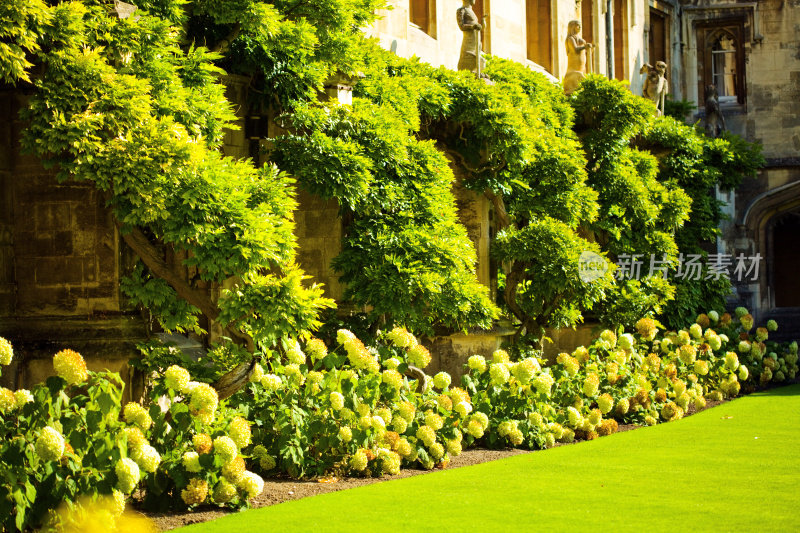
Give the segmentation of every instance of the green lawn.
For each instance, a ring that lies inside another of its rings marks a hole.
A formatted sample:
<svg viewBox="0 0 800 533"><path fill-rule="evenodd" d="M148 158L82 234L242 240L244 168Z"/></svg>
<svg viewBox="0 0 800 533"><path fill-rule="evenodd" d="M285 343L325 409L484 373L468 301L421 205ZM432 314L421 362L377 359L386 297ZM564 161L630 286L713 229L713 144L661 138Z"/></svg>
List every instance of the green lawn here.
<svg viewBox="0 0 800 533"><path fill-rule="evenodd" d="M660 531L800 531L799 493L800 483L800 386L796 385L748 396L672 423L635 430L592 441L473 466L361 487L236 514L210 522L186 527L180 531L488 531L540 530L545 531L605 530Z"/></svg>

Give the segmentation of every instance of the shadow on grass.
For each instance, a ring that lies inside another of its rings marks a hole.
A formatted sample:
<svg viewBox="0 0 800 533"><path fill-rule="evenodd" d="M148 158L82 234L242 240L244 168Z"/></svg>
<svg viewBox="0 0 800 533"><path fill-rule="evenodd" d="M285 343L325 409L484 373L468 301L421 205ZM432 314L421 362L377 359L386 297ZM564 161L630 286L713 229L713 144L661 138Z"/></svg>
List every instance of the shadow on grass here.
<svg viewBox="0 0 800 533"><path fill-rule="evenodd" d="M789 396L800 395L800 384L794 383L795 384L781 386L756 392L747 396L754 396L758 397L765 396Z"/></svg>

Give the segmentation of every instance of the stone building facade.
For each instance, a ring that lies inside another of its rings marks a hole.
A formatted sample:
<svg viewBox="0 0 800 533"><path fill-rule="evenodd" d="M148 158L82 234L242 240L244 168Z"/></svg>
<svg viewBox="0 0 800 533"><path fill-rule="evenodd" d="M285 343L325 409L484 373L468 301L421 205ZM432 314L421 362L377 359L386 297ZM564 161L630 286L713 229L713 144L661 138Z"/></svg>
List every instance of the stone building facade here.
<svg viewBox="0 0 800 533"><path fill-rule="evenodd" d="M733 195L721 195L731 216L717 245L720 253L763 256L759 279L737 284L735 298L762 315L800 308L800 278L794 275L800 226L800 2L793 0L728 1L724 0L477 0L473 9L485 25L481 48L487 53L509 58L561 80L567 69L565 41L569 20L582 20L582 36L597 47L589 57L590 71L630 81L631 90L640 95L644 79L638 72L643 64L666 61L671 97L701 104L692 120L703 120L703 87L711 82L721 86L720 103L729 130L763 144L768 166ZM16 117L27 97L18 91L0 90L0 334L16 344L15 366L0 378L5 386L29 386L51 372L49 357L59 348L70 347L86 353L90 368L126 371L126 359L136 353L135 343L146 335L146 319L127 306L119 291L119 278L131 259L93 188L73 183L56 184L53 174L34 159L21 155L18 146L22 125ZM396 53L455 69L458 61L462 35L455 16L460 0L390 0L393 9L382 12L382 19L366 31ZM296 214L300 264L318 281L325 284L329 295L340 298L344 289L328 265L340 250L341 227L335 202L323 201L301 192ZM459 212L479 255L478 278L487 285L492 283L489 258L490 210L486 200L455 185ZM479 335L454 335L433 339L434 367L457 371L464 355L495 349L508 332L501 328ZM246 156L257 152L259 135L248 135L253 118L242 112L240 130L228 132L224 149L227 155ZM588 341L588 330L558 332L551 352ZM232 101L245 101L244 82L231 77L228 82ZM345 100L348 95L346 84L333 83L328 96Z"/></svg>

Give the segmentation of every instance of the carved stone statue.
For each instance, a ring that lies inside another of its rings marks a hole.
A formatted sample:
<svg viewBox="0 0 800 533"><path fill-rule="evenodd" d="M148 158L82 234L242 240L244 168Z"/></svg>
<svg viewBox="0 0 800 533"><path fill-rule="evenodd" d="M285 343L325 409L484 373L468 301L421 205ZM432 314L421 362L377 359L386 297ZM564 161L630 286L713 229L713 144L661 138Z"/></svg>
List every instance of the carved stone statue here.
<svg viewBox="0 0 800 533"><path fill-rule="evenodd" d="M720 109L718 99L718 93L715 85L711 84L705 87L705 131L707 136L713 138L717 137L726 129L724 117Z"/></svg>
<svg viewBox="0 0 800 533"><path fill-rule="evenodd" d="M565 42L568 62L567 67L567 72L563 79L563 86L566 94L570 94L576 89L587 73L587 58L586 49L595 48L593 44L587 42L580 36L581 24L579 20L571 20L568 25L568 35Z"/></svg>
<svg viewBox="0 0 800 533"><path fill-rule="evenodd" d="M482 71L484 62L480 55L480 33L483 28L475 13L472 8L476 0L462 0L463 4L457 11L457 19L458 25L463 33L463 37L459 61L458 60L457 70L468 70L474 72L479 76ZM477 62L480 57L480 64Z"/></svg>
<svg viewBox="0 0 800 533"><path fill-rule="evenodd" d="M662 116L664 112L665 98L668 93L668 83L665 76L667 65L664 61L658 61L654 67L648 63L643 65L640 70L640 74L647 73L643 88L643 96L649 99L655 103L657 108L657 116Z"/></svg>

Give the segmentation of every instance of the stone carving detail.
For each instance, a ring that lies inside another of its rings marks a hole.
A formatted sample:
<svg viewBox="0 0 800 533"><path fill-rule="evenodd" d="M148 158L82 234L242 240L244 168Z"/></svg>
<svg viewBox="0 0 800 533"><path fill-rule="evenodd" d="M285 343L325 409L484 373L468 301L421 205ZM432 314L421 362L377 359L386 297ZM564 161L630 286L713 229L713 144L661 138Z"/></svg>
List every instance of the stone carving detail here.
<svg viewBox="0 0 800 533"><path fill-rule="evenodd" d="M463 33L463 37L459 61L458 60L457 70L468 70L473 72L480 76L483 69L484 63L480 53L480 36L483 28L472 7L476 0L462 0L463 4L457 11L457 22L459 27ZM480 63L477 61L480 57Z"/></svg>
<svg viewBox="0 0 800 533"><path fill-rule="evenodd" d="M640 68L640 74L647 74L643 87L643 96L649 99L655 103L657 108L657 116L662 116L664 112L665 99L668 92L668 83L665 76L667 65L664 61L657 61L655 67L647 63Z"/></svg>
<svg viewBox="0 0 800 533"><path fill-rule="evenodd" d="M705 87L705 131L707 136L713 138L717 137L726 129L724 117L720 109L718 98L718 93L715 85L711 84Z"/></svg>
<svg viewBox="0 0 800 533"><path fill-rule="evenodd" d="M568 35L565 41L566 50L568 59L567 72L563 79L563 85L565 93L569 95L576 89L587 73L587 49L591 50L595 46L591 43L588 43L580 36L581 24L579 20L571 20L568 25Z"/></svg>

